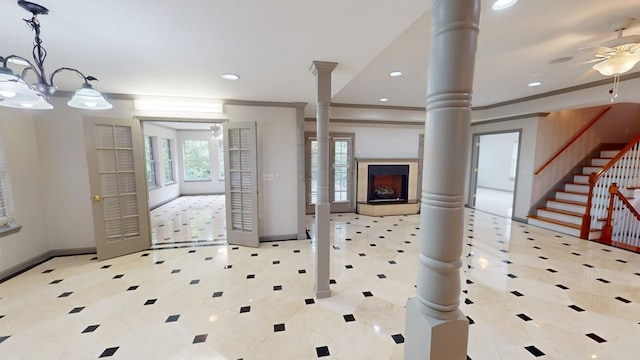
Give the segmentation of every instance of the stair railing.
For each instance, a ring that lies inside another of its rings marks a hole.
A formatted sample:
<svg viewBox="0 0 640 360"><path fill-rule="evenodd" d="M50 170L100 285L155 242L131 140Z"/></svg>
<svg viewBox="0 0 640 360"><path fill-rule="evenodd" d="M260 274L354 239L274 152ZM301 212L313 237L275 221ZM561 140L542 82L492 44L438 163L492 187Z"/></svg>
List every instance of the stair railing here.
<svg viewBox="0 0 640 360"><path fill-rule="evenodd" d="M640 214L633 206L626 197L619 189L616 183L612 183L609 187L608 191L610 195L608 212L605 225L603 226L601 240L604 244L613 244L614 242L618 245L637 251L640 247Z"/></svg>
<svg viewBox="0 0 640 360"><path fill-rule="evenodd" d="M630 142L611 160L599 171L591 173L589 179L589 190L585 214L583 215L580 237L587 240L590 229L599 229L599 225L607 218L608 200L609 196L608 189L612 183L616 183L623 194L627 192L629 188L634 188L640 186L640 134Z"/></svg>

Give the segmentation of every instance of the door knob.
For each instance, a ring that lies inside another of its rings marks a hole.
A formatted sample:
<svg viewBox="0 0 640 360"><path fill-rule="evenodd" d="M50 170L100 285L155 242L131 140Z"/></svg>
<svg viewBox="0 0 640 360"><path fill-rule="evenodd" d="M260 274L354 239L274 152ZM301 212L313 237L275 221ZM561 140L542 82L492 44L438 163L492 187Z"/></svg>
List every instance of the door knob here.
<svg viewBox="0 0 640 360"><path fill-rule="evenodd" d="M99 195L95 195L92 197L93 201L98 202L102 200L102 196Z"/></svg>

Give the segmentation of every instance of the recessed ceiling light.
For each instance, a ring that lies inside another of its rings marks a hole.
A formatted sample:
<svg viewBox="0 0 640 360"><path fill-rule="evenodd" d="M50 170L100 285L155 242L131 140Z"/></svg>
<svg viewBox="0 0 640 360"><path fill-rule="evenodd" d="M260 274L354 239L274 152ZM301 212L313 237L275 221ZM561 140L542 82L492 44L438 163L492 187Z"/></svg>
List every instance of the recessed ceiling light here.
<svg viewBox="0 0 640 360"><path fill-rule="evenodd" d="M238 80L239 78L239 76L234 74L225 74L221 75L221 77L227 80Z"/></svg>
<svg viewBox="0 0 640 360"><path fill-rule="evenodd" d="M516 4L518 0L497 0L492 4L491 9L497 11L504 10Z"/></svg>
<svg viewBox="0 0 640 360"><path fill-rule="evenodd" d="M528 84L529 87L534 87L541 86L543 82L535 80L537 81L532 81L529 83Z"/></svg>
<svg viewBox="0 0 640 360"><path fill-rule="evenodd" d="M388 98L380 98L379 101L382 102L387 102L388 100Z"/></svg>
<svg viewBox="0 0 640 360"><path fill-rule="evenodd" d="M389 76L394 77L398 77L402 75L402 72L400 71L393 71L389 73Z"/></svg>

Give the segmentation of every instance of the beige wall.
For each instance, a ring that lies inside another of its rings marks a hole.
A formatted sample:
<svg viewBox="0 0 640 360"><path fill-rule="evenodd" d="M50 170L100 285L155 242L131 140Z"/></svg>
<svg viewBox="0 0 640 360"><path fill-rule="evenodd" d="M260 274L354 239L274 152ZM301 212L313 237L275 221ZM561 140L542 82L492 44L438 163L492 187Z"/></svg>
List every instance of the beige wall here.
<svg viewBox="0 0 640 360"><path fill-rule="evenodd" d="M258 181L259 199L259 234L262 240L291 239L297 238L297 149L296 126L296 108L230 106L225 106L225 112L229 118L229 122L242 122L253 121L257 122ZM262 175L274 175L265 177Z"/></svg>
<svg viewBox="0 0 640 360"><path fill-rule="evenodd" d="M50 247L47 241L45 218L44 214L42 185L48 180L42 176L38 151L34 121L31 113L11 109L7 109L0 112L0 134L3 138L13 197L14 210L13 215L17 224L22 225L20 232L0 238L0 273L4 270L14 267L30 259L35 255L46 252Z"/></svg>

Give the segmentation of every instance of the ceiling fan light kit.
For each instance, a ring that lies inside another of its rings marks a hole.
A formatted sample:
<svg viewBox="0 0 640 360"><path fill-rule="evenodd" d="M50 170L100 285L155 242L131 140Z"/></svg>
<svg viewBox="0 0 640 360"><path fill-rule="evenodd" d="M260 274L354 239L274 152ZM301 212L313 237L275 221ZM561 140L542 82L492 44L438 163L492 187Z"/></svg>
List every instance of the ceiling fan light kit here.
<svg viewBox="0 0 640 360"><path fill-rule="evenodd" d="M72 107L83 109L109 109L113 107L104 97L101 93L94 89L88 81L98 81L94 76L86 76L78 70L73 68L63 67L55 70L48 78L44 71L44 62L47 56L47 51L42 45L40 24L38 20L38 15L48 15L48 9L40 5L28 1L18 0L18 5L32 14L31 19L23 19L35 33L35 37L33 49L33 63L27 59L16 55L0 56L0 106L32 110L37 109L46 110L54 107L46 100L55 93L54 76L63 71L74 72L84 80L82 87L74 92L74 96L67 104ZM25 78L30 72L34 73L37 79L36 83L32 85L27 84ZM24 67L21 72L14 73L8 66L9 64Z"/></svg>
<svg viewBox="0 0 640 360"><path fill-rule="evenodd" d="M590 62L597 62L591 67L604 76L614 76L614 81L613 86L610 91L612 103L618 94L619 79L620 75L630 71L640 60L640 35L623 36L623 31L627 29L635 20L634 18L626 18L615 22L610 25L610 29L618 34L615 39L604 42L595 54L595 59Z"/></svg>
<svg viewBox="0 0 640 360"><path fill-rule="evenodd" d="M632 55L625 55L620 53L614 55L609 58L594 65L593 68L603 75L606 76L613 76L622 74L627 72L631 70L640 60L640 53Z"/></svg>

